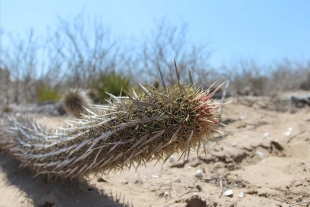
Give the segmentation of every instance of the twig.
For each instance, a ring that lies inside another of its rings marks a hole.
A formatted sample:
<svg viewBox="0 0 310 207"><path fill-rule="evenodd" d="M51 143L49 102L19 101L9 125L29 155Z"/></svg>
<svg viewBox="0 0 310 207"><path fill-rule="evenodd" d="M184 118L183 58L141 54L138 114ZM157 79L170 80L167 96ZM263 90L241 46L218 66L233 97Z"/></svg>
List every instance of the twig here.
<svg viewBox="0 0 310 207"><path fill-rule="evenodd" d="M310 204L310 201L303 201L305 202L301 202L290 205L288 206L290 207L303 204Z"/></svg>
<svg viewBox="0 0 310 207"><path fill-rule="evenodd" d="M223 178L225 178L229 173L224 174L226 175L220 176L218 177L220 185L220 189L219 198L221 197L223 190ZM226 179L225 180L226 182Z"/></svg>
<svg viewBox="0 0 310 207"><path fill-rule="evenodd" d="M229 79L228 79L225 85L225 86L221 100L221 104L224 104L226 96L227 91L230 81ZM219 114L220 114L220 121L221 121L223 109L223 106L221 106Z"/></svg>
<svg viewBox="0 0 310 207"><path fill-rule="evenodd" d="M287 140L287 143L290 143L292 140L293 139L298 136L304 133L306 131L304 130L299 133L291 137Z"/></svg>
<svg viewBox="0 0 310 207"><path fill-rule="evenodd" d="M220 184L220 188L219 199L221 197L223 190L222 177L219 177L220 181L219 180Z"/></svg>

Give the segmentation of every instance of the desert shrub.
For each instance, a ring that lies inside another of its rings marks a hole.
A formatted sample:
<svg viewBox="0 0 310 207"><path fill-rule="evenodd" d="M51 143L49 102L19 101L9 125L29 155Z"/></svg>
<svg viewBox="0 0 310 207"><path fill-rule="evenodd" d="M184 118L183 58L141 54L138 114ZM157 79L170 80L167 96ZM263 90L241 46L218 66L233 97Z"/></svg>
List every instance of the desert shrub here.
<svg viewBox="0 0 310 207"><path fill-rule="evenodd" d="M300 84L300 89L306 90L310 90L310 72L308 72L307 77L307 79Z"/></svg>
<svg viewBox="0 0 310 207"><path fill-rule="evenodd" d="M100 103L104 103L107 98L108 100L109 96L107 93L109 93L116 96L123 96L125 95L125 91L129 91L130 89L130 78L121 74L119 74L113 71L107 74L103 74L98 77L98 79L94 80L91 86L97 93L98 99Z"/></svg>
<svg viewBox="0 0 310 207"><path fill-rule="evenodd" d="M261 96L262 95L266 95L268 92L267 84L268 80L268 78L263 76L257 76L259 77L255 77L251 78L248 80L253 91L252 90L253 95L257 95Z"/></svg>
<svg viewBox="0 0 310 207"><path fill-rule="evenodd" d="M238 61L232 65L228 66L224 66L222 70L226 72L226 76L231 80L230 89L232 89L234 93L236 93L246 95L265 95L266 93L265 87L266 87L267 78L262 73L264 66L260 65L256 62L253 60L240 60Z"/></svg>
<svg viewBox="0 0 310 207"><path fill-rule="evenodd" d="M232 92L242 95L255 95L272 96L280 92L285 91L289 91L301 89L310 90L310 63L300 62L287 59L283 59L272 63L267 63L263 65L259 64L254 60L238 60L235 64L223 67L222 70L231 81L230 87L229 87Z"/></svg>
<svg viewBox="0 0 310 207"><path fill-rule="evenodd" d="M52 87L48 85L43 85L45 86L39 87L37 88L38 100L39 102L50 101L59 101L61 98L61 96L59 92L58 87Z"/></svg>
<svg viewBox="0 0 310 207"><path fill-rule="evenodd" d="M309 65L302 62L293 61L288 59L284 59L279 61L278 61L271 65L269 69L270 73L270 88L274 89L277 91L290 91L299 89L303 81L305 81L307 77L307 71L309 71Z"/></svg>

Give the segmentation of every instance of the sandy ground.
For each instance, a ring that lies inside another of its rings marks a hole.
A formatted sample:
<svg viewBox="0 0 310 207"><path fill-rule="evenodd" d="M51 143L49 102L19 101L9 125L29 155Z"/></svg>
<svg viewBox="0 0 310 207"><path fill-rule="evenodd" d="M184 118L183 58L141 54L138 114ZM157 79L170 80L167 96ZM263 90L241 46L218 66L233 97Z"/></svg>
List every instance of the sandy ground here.
<svg viewBox="0 0 310 207"><path fill-rule="evenodd" d="M192 152L188 160L182 159L178 161L179 156L175 155L164 164L160 163L150 163L146 166L139 169L88 178L82 181L63 182L59 181L48 181L43 177L32 178L34 174L26 169L19 168L19 163L6 154L0 152L0 207L34 206L39 207L106 207L110 206L175 207L201 207L206 206L210 207L225 206L233 207L268 206L284 207L293 206L310 206L310 108L297 109L294 113L286 112L278 112L255 105L248 106L232 98L232 103L225 106L222 118L227 127L221 129L224 135L223 137L216 137L217 142L211 141L207 144L206 155L201 149L199 153ZM50 122L50 126L60 123L58 118L46 118L45 120ZM233 192L229 197L224 194Z"/></svg>

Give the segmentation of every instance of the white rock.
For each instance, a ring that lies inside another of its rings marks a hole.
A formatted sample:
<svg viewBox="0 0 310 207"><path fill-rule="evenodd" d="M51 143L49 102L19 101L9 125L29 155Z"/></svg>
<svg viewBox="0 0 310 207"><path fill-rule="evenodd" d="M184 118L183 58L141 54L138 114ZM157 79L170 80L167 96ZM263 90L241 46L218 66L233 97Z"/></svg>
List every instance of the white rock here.
<svg viewBox="0 0 310 207"><path fill-rule="evenodd" d="M287 130L291 132L293 129L292 127L288 128Z"/></svg>
<svg viewBox="0 0 310 207"><path fill-rule="evenodd" d="M286 136L290 136L291 135L291 131L288 131L283 134Z"/></svg>
<svg viewBox="0 0 310 207"><path fill-rule="evenodd" d="M224 192L224 195L227 196L232 196L233 195L233 191L232 190L228 190Z"/></svg>
<svg viewBox="0 0 310 207"><path fill-rule="evenodd" d="M196 171L195 176L196 177L201 178L203 175L203 171L199 169L199 170Z"/></svg>
<svg viewBox="0 0 310 207"><path fill-rule="evenodd" d="M256 153L260 158L264 158L264 153L259 151L256 151Z"/></svg>
<svg viewBox="0 0 310 207"><path fill-rule="evenodd" d="M238 195L239 198L243 198L244 197L244 193L242 192L241 191Z"/></svg>
<svg viewBox="0 0 310 207"><path fill-rule="evenodd" d="M174 162L174 158L172 154L169 158L169 162L172 163Z"/></svg>
<svg viewBox="0 0 310 207"><path fill-rule="evenodd" d="M264 138L270 137L270 134L268 133L264 133L263 137L264 135Z"/></svg>
<svg viewBox="0 0 310 207"><path fill-rule="evenodd" d="M232 142L232 146L235 147L236 145L235 141L233 144Z"/></svg>

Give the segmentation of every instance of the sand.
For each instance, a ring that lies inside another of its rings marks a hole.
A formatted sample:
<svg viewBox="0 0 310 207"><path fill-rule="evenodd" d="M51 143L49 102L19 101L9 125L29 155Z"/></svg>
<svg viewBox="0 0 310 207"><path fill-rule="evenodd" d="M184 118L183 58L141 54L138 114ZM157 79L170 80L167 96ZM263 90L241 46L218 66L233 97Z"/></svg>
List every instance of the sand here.
<svg viewBox="0 0 310 207"><path fill-rule="evenodd" d="M268 206L286 207L295 204L295 206L310 206L310 108L297 109L294 113L289 112L277 112L264 107L253 105L246 105L233 98L232 103L225 106L222 118L227 127L221 129L223 137L215 135L217 143L211 140L207 145L206 154L200 149L200 153L192 152L187 160L182 158L178 161L179 155L175 155L165 163L150 163L135 170L99 175L79 181L62 182L58 181L48 181L42 176L31 178L35 175L30 171L19 167L19 162L0 151L0 207L18 207L22 206L51 207L106 207L110 206L167 207L181 207L226 206L233 207ZM49 128L60 123L62 118L47 118L43 119L47 121ZM233 192L230 196L224 194Z"/></svg>

